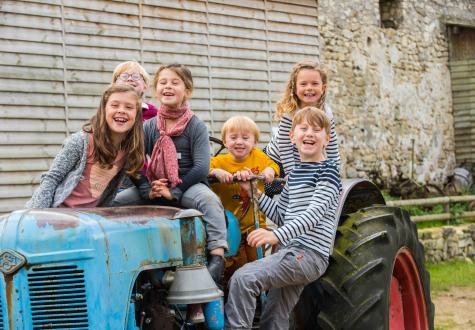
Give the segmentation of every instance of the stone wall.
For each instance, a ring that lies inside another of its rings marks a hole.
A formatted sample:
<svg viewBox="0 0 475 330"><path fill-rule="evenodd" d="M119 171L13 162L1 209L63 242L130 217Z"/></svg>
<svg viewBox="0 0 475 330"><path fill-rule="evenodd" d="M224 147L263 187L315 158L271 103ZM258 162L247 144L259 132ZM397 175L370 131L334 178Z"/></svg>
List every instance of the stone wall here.
<svg viewBox="0 0 475 330"><path fill-rule="evenodd" d="M444 227L423 229L418 231L419 239L425 248L425 257L427 262L436 263L449 260L458 259L475 259L475 224L464 225L453 227L450 226Z"/></svg>
<svg viewBox="0 0 475 330"><path fill-rule="evenodd" d="M369 171L376 170L387 182L401 175L407 178L413 176L419 182L442 183L455 167L454 140L454 130L449 63L449 44L445 22L449 20L475 27L475 2L470 0L449 1L441 0L418 0L390 1L400 7L388 9L383 8L389 1L381 1L383 11L380 15L378 0L322 0L318 2L319 8L318 24L322 47L320 60L329 68L329 92L328 101L336 116L337 130L345 177L367 177ZM397 17L394 28L388 27L387 16L391 9Z"/></svg>

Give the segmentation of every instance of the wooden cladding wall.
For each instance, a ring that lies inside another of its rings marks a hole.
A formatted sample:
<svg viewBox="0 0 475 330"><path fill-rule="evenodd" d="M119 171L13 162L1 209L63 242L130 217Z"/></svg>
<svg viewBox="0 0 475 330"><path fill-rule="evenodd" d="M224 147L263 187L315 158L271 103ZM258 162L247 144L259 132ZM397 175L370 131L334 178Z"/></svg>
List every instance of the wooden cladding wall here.
<svg viewBox="0 0 475 330"><path fill-rule="evenodd" d="M468 59L466 60L452 60L450 64L452 83L453 104L455 125L455 142L456 160L458 165L463 164L469 168L475 165L475 59ZM472 176L475 174L472 170Z"/></svg>
<svg viewBox="0 0 475 330"><path fill-rule="evenodd" d="M245 114L254 119L262 130L261 146L270 138L273 105L283 88L292 64L305 58L317 59L319 55L319 36L316 28L317 4L315 0L283 1L251 0L180 1L132 0L127 1L77 0L17 1L1 0L0 8L0 213L21 208L38 183L41 173L46 171L65 137L70 133L78 130L92 114L99 101L99 95L109 82L114 67L122 61L134 59L142 63L152 75L161 63L179 62L189 66L194 76L195 89L191 105L199 117L206 121L212 135L218 136L221 124L233 114Z"/></svg>

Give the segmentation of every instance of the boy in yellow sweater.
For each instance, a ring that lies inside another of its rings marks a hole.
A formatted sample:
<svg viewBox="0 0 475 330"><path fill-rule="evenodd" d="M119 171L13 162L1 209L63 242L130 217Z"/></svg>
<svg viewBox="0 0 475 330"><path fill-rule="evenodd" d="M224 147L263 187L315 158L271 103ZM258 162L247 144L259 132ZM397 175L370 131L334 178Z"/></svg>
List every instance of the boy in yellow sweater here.
<svg viewBox="0 0 475 330"><path fill-rule="evenodd" d="M221 138L229 153L211 158L210 174L218 179L219 183L213 184L211 189L221 198L224 208L230 211L239 219L241 234L241 243L237 255L226 259L224 278L226 283L237 269L249 262L257 260L257 248L247 245L247 236L255 227L251 197L240 187L239 183L233 183L234 176L239 180L249 180L251 173L263 175L266 182L272 182L275 176L279 174L279 166L270 158L256 147L259 139L260 132L255 122L246 116L233 116L224 123L221 132ZM266 216L259 210L259 228L266 228ZM264 183L258 182L259 190L264 190Z"/></svg>

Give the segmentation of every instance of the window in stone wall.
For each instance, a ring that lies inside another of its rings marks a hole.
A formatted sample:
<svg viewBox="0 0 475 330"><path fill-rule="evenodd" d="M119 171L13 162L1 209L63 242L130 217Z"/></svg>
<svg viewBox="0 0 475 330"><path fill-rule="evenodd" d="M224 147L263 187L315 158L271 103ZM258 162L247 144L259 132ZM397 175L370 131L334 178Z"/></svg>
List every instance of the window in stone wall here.
<svg viewBox="0 0 475 330"><path fill-rule="evenodd" d="M402 22L402 8L401 4L402 0L379 0L380 22L380 26L383 28L388 28L397 29Z"/></svg>

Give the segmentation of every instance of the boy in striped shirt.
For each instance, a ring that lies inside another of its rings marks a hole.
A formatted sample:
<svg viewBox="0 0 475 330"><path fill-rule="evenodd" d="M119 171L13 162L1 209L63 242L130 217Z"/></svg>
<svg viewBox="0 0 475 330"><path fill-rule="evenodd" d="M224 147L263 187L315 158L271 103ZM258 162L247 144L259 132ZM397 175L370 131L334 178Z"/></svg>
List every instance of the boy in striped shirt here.
<svg viewBox="0 0 475 330"><path fill-rule="evenodd" d="M326 270L336 230L337 222L335 218L341 189L341 183L337 162L325 159L325 150L330 138L330 121L322 111L314 107L306 107L295 114L290 132L291 140L296 146L300 154L301 164L297 165L291 173L278 201L274 201L258 190L254 192L259 199L259 206L266 215L280 227L275 230L258 229L249 234L247 241L250 246L274 245L279 243L280 247L278 252L262 259L247 264L236 272L231 279L229 286L229 296L225 307L226 319L226 329L251 329L256 305L256 298L264 291L269 291L267 300L262 312L260 325L260 329L289 329L289 314L297 302L304 286L318 279ZM250 182L242 182L241 186L250 193Z"/></svg>

